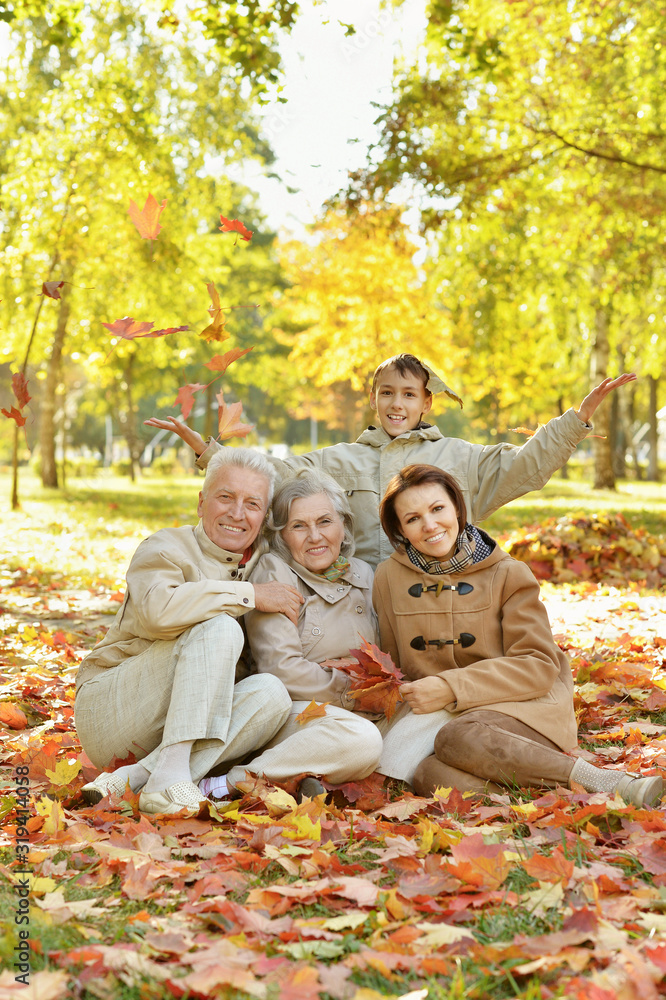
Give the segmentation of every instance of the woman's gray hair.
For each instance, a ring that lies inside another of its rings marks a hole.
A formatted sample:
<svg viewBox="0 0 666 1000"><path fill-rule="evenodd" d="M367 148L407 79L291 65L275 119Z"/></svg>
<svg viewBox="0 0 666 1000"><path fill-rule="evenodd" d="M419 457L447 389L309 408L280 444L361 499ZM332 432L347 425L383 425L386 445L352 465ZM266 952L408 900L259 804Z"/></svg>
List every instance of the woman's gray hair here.
<svg viewBox="0 0 666 1000"><path fill-rule="evenodd" d="M353 555L355 547L353 532L353 516L344 490L331 476L320 470L303 469L281 482L276 491L271 512L265 528L265 534L273 551L283 559L289 561L290 553L281 533L289 521L291 506L294 500L325 494L331 502L334 509L342 519L344 527L344 536L340 553L347 558Z"/></svg>
<svg viewBox="0 0 666 1000"><path fill-rule="evenodd" d="M205 479L201 490L202 498L206 497L212 483L221 469L228 465L244 469L249 469L266 477L268 484L268 502L269 508L273 497L276 478L276 470L263 454L248 448L238 448L225 446L214 454L207 465Z"/></svg>

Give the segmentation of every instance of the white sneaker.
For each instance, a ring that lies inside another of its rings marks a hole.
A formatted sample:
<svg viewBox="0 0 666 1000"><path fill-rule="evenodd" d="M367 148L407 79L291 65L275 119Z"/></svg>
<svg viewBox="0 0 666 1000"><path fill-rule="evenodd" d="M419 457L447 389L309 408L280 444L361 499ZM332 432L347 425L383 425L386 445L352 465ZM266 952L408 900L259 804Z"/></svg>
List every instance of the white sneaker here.
<svg viewBox="0 0 666 1000"><path fill-rule="evenodd" d="M664 793L664 783L662 778L658 776L648 776L642 777L626 773L621 779L615 789L622 799L629 804L648 807L658 804Z"/></svg>
<svg viewBox="0 0 666 1000"><path fill-rule="evenodd" d="M87 804L92 805L96 804L103 798L111 794L119 797L123 795L127 787L128 782L126 776L121 776L114 772L102 772L92 781L83 786L81 791L84 799Z"/></svg>

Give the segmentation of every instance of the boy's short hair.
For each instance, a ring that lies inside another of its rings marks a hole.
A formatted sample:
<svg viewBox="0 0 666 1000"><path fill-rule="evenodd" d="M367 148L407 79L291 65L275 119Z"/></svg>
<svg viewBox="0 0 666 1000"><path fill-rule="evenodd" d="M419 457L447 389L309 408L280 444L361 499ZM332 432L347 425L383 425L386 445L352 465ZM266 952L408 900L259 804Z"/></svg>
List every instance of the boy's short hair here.
<svg viewBox="0 0 666 1000"><path fill-rule="evenodd" d="M427 387L430 376L430 374L418 358L411 354L403 353L394 356L382 362L375 370L371 388L371 392L375 392L376 386L379 379L383 373L392 368L396 369L401 377L412 375L422 380L424 389L428 395L433 395Z"/></svg>

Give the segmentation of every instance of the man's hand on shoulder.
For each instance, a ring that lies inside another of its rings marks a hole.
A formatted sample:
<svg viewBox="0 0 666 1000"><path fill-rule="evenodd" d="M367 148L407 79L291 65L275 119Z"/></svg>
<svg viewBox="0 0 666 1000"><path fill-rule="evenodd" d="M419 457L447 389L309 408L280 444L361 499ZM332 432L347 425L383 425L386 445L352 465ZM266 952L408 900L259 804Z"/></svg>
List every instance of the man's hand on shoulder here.
<svg viewBox="0 0 666 1000"><path fill-rule="evenodd" d="M295 625L298 619L299 608L304 603L304 599L294 586L273 581L261 584L254 584L256 610L272 613L282 613Z"/></svg>

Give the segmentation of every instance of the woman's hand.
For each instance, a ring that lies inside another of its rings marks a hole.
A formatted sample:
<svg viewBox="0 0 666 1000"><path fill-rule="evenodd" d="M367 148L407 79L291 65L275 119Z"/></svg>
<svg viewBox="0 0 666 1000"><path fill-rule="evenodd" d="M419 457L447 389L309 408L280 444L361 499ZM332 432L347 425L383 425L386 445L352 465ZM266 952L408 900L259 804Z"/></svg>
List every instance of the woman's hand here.
<svg viewBox="0 0 666 1000"><path fill-rule="evenodd" d="M432 675L401 685L399 690L403 698L409 705L414 714L427 714L444 708L457 700L447 680L438 675Z"/></svg>
<svg viewBox="0 0 666 1000"><path fill-rule="evenodd" d="M199 457L205 451L207 446L202 436L187 425L179 421L173 417L169 417L165 420L154 417L152 417L144 422L143 424L176 433Z"/></svg>
<svg viewBox="0 0 666 1000"><path fill-rule="evenodd" d="M636 380L637 376L632 373L625 373L614 379L606 378L587 395L576 412L579 418L585 423L589 423L594 413L600 404L610 392L632 381Z"/></svg>

